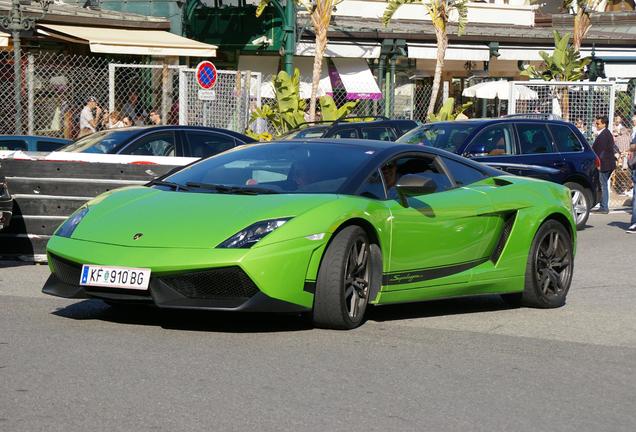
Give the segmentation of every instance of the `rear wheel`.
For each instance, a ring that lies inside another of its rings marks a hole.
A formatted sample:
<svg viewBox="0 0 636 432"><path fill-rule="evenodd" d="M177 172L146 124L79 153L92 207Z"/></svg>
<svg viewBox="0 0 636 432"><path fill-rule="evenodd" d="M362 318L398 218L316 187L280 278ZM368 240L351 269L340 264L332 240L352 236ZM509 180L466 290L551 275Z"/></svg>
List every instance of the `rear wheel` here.
<svg viewBox="0 0 636 432"><path fill-rule="evenodd" d="M377 272L374 271L375 264L371 258L378 255L372 252L376 245L371 245L365 231L360 226L350 226L345 228L337 234L328 247L321 263L317 279L313 311L313 323L318 327L334 329L351 329L357 327L363 322L364 316L368 303L372 279Z"/></svg>
<svg viewBox="0 0 636 432"><path fill-rule="evenodd" d="M591 192L579 184L572 182L568 182L563 185L567 187L572 191L572 199L573 215L575 219L577 230L581 230L584 229L590 213L591 201Z"/></svg>
<svg viewBox="0 0 636 432"><path fill-rule="evenodd" d="M566 297L571 283L573 271L573 245L569 231L560 223L554 220L549 220L540 227L534 238L528 259L525 280L525 286L521 298L522 304L532 307L543 308L552 308L559 307L565 304Z"/></svg>

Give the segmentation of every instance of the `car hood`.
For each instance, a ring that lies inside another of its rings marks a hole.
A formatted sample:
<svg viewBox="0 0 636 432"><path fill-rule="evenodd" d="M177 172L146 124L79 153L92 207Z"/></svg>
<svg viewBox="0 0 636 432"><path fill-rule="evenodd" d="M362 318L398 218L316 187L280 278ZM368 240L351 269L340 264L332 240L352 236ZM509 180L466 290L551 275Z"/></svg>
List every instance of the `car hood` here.
<svg viewBox="0 0 636 432"><path fill-rule="evenodd" d="M286 217L296 217L327 202L335 200L336 196L325 194L295 194L241 195L164 191L147 187L134 187L123 189L102 195L89 203L90 210L72 235L74 239L134 247L173 248L212 248L251 224L263 220Z"/></svg>

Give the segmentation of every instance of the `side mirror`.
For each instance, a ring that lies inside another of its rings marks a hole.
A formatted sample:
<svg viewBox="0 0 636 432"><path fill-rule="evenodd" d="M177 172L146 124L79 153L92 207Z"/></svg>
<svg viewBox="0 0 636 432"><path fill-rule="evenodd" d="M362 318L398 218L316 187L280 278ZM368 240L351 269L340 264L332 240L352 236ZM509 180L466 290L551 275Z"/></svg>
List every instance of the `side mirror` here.
<svg viewBox="0 0 636 432"><path fill-rule="evenodd" d="M433 179L431 178L413 174L406 174L400 178L396 186L397 191L403 206L408 207L407 198L411 196L425 195L433 193L437 190L437 186Z"/></svg>

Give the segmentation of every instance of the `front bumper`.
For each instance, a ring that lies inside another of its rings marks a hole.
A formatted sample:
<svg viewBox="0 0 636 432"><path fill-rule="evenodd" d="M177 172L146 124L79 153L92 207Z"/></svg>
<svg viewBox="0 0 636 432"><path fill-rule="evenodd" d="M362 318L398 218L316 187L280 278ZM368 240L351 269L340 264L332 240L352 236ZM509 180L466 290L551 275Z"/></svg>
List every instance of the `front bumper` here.
<svg viewBox="0 0 636 432"><path fill-rule="evenodd" d="M97 298L113 302L148 303L162 308L249 311L297 312L309 310L313 304L313 294L304 290L308 267L315 250L323 245L303 238L252 249L221 250L150 248L135 248L96 243L53 236L48 245L49 266L52 272L43 289L43 293L68 298ZM151 277L148 291L79 286L82 264L106 265L145 268L151 268Z"/></svg>
<svg viewBox="0 0 636 432"><path fill-rule="evenodd" d="M47 294L65 298L84 299L94 298L117 303L125 303L152 304L160 308L173 309L184 309L255 312L303 312L310 309L301 306L272 298L259 291L250 297L189 298L166 284L156 280L151 280L148 292L141 294L124 290L116 290L67 284L62 281L53 273L46 282L42 291Z"/></svg>

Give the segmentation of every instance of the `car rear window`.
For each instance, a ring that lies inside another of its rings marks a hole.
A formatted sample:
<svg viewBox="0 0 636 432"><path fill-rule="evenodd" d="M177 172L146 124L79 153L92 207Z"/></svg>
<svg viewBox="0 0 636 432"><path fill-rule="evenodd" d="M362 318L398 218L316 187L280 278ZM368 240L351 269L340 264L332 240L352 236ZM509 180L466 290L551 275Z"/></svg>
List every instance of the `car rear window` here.
<svg viewBox="0 0 636 432"><path fill-rule="evenodd" d="M556 143L559 152L579 152L583 151L583 146L578 138L574 132L568 127L564 125L555 125L551 124L549 127L552 134Z"/></svg>
<svg viewBox="0 0 636 432"><path fill-rule="evenodd" d="M22 140L1 140L0 143L0 150L25 150L25 152L28 148L26 141Z"/></svg>
<svg viewBox="0 0 636 432"><path fill-rule="evenodd" d="M395 135L390 128L384 127L362 127L361 130L363 139L368 139L386 141L392 141L396 139Z"/></svg>
<svg viewBox="0 0 636 432"><path fill-rule="evenodd" d="M455 153L462 147L475 126L469 125L465 123L440 123L436 124L428 124L410 131L396 141L400 143L425 145L435 147Z"/></svg>

